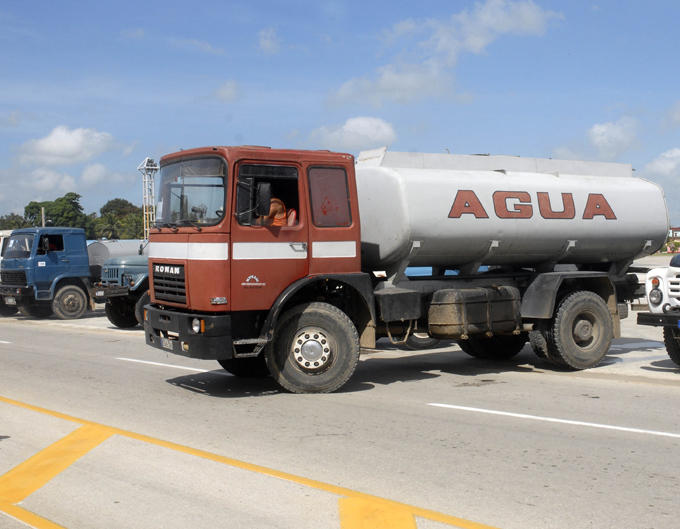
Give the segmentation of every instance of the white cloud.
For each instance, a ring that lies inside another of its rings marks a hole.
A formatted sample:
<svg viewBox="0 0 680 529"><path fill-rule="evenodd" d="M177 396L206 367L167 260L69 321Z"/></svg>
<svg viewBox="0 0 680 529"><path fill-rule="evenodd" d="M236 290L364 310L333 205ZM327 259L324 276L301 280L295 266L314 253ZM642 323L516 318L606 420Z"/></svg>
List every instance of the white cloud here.
<svg viewBox="0 0 680 529"><path fill-rule="evenodd" d="M591 144L596 150L599 156L606 160L611 160L615 159L626 152L636 147L638 141L637 136L638 120L628 117L623 117L618 120L619 121L593 125L588 132L588 137Z"/></svg>
<svg viewBox="0 0 680 529"><path fill-rule="evenodd" d="M93 129L80 128L72 130L65 126L57 126L48 135L40 139L27 141L19 147L19 160L20 164L55 165L70 165L81 162L87 161L107 151L117 148L112 135L105 132L98 132Z"/></svg>
<svg viewBox="0 0 680 529"><path fill-rule="evenodd" d="M260 50L266 53L278 53L280 50L280 39L278 38L274 29L261 30L263 31L258 32L259 46Z"/></svg>
<svg viewBox="0 0 680 529"><path fill-rule="evenodd" d="M351 79L329 97L329 101L334 104L361 101L367 101L378 107L385 99L400 103L406 103L424 97L440 97L453 92L453 69L461 52L480 54L484 52L489 45L503 35L544 35L551 20L564 18L561 14L545 10L530 0L488 0L484 3L477 2L472 11L466 9L445 19L409 20L401 21L383 34L386 45L398 47L400 51L399 59L379 68L374 76Z"/></svg>
<svg viewBox="0 0 680 529"><path fill-rule="evenodd" d="M211 94L221 100L229 102L236 100L240 97L240 92L239 88L237 84L234 80L228 80Z"/></svg>
<svg viewBox="0 0 680 529"><path fill-rule="evenodd" d="M76 190L76 183L74 178L67 174L61 173L48 168L37 168L25 176L21 181L22 188L23 187L40 192L45 193L55 192L64 193Z"/></svg>
<svg viewBox="0 0 680 529"><path fill-rule="evenodd" d="M680 165L680 148L675 148L661 154L651 162L645 166L644 171L664 176L669 176L677 170Z"/></svg>
<svg viewBox="0 0 680 529"><path fill-rule="evenodd" d="M89 188L102 184L123 183L130 183L134 182L134 177L120 173L114 172L105 167L104 165L97 163L86 166L83 170L80 180L84 187Z"/></svg>
<svg viewBox="0 0 680 529"><path fill-rule="evenodd" d="M173 39L169 42L176 48L203 53L217 55L224 55L226 51L222 48L216 48L207 42L194 39Z"/></svg>
<svg viewBox="0 0 680 529"><path fill-rule="evenodd" d="M365 117L349 118L344 125L326 126L315 129L310 136L310 140L321 147L336 150L358 151L388 145L396 141L397 136L392 125L379 118Z"/></svg>

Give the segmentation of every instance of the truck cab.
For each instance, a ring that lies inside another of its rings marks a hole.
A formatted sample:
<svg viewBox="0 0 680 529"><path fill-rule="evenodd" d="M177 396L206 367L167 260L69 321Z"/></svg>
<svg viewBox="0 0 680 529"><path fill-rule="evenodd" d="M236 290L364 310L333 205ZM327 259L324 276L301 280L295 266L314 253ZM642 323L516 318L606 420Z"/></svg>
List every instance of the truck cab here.
<svg viewBox="0 0 680 529"><path fill-rule="evenodd" d="M0 291L6 305L16 307L26 315L41 318L49 317L53 313L64 319L81 316L87 308L87 284L90 274L85 232L80 228L41 227L14 230L7 243L0 273L2 279Z"/></svg>

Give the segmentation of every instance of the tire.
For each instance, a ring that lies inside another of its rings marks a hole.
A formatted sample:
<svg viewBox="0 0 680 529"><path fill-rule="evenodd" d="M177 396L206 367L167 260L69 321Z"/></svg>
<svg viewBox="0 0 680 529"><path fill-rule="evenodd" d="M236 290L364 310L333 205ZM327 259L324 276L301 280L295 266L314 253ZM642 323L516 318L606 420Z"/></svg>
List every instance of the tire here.
<svg viewBox="0 0 680 529"><path fill-rule="evenodd" d="M150 303L150 295L148 291L145 291L140 298L136 302L134 311L137 322L142 326L144 325L144 306Z"/></svg>
<svg viewBox="0 0 680 529"><path fill-rule="evenodd" d="M568 367L562 359L551 355L548 349L546 337L547 327L545 323L539 323L537 329L529 333L529 342L534 352L538 358L546 363L556 366L563 367Z"/></svg>
<svg viewBox="0 0 680 529"><path fill-rule="evenodd" d="M407 348L413 350L422 350L434 348L440 344L441 341L442 340L430 337L427 333L413 333L409 335L406 341L403 345Z"/></svg>
<svg viewBox="0 0 680 529"><path fill-rule="evenodd" d="M57 292L52 302L52 310L58 318L64 320L77 319L82 317L87 309L88 305L87 295L80 287L73 285L67 285L60 288Z"/></svg>
<svg viewBox="0 0 680 529"><path fill-rule="evenodd" d="M545 334L548 356L559 360L572 369L579 370L591 368L600 364L609 350L613 336L613 322L610 311L601 297L589 291L577 291L566 296L560 303L554 317Z"/></svg>
<svg viewBox="0 0 680 529"><path fill-rule="evenodd" d="M491 337L479 336L476 335L470 336L465 347L461 346L464 351L474 357L482 359L493 360L506 360L514 357L522 350L528 339L527 333L522 333L518 335L495 335ZM465 341L461 340L459 343Z"/></svg>
<svg viewBox="0 0 680 529"><path fill-rule="evenodd" d="M256 357L239 358L222 360L218 360L219 364L228 372L237 377L246 378L262 378L267 377L271 374L267 366L264 353L262 353Z"/></svg>
<svg viewBox="0 0 680 529"><path fill-rule="evenodd" d="M360 352L359 337L354 325L345 313L329 304L318 301L297 306L283 314L277 323L273 341L268 344L265 350L266 363L273 378L285 389L294 393L330 393L342 387L350 378L357 366Z"/></svg>
<svg viewBox="0 0 680 529"><path fill-rule="evenodd" d="M53 315L52 307L48 304L41 304L39 305L31 305L18 307L19 312L23 315L27 317L39 319L46 319Z"/></svg>
<svg viewBox="0 0 680 529"><path fill-rule="evenodd" d="M109 299L105 305L105 309L106 315L110 322L117 327L122 328L132 328L137 326L138 322L134 311L126 310L126 306L122 303L113 303Z"/></svg>
<svg viewBox="0 0 680 529"><path fill-rule="evenodd" d="M476 352L473 348L468 338L465 340L458 340L457 343L460 348L465 353L476 358L480 358Z"/></svg>
<svg viewBox="0 0 680 529"><path fill-rule="evenodd" d="M0 316L7 317L14 315L18 310L15 305L7 305L4 300L4 297L0 296Z"/></svg>
<svg viewBox="0 0 680 529"><path fill-rule="evenodd" d="M680 365L680 328L665 326L663 329L663 337L666 350L670 358L675 364Z"/></svg>

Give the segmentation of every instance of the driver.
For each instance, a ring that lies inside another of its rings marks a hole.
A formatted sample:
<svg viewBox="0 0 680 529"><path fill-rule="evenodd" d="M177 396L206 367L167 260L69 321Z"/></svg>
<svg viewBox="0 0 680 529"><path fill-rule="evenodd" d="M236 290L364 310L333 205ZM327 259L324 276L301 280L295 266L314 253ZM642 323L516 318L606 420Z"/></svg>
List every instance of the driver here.
<svg viewBox="0 0 680 529"><path fill-rule="evenodd" d="M270 210L268 215L263 217L258 217L253 223L257 225L278 226L287 226L287 214L285 205L281 199L272 196L270 204Z"/></svg>

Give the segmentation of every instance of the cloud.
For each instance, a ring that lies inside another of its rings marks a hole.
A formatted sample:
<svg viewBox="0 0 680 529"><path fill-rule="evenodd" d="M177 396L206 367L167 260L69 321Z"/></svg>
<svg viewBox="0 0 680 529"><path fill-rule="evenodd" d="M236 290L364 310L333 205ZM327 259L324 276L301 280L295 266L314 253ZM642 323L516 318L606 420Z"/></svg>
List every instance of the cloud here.
<svg viewBox="0 0 680 529"><path fill-rule="evenodd" d="M0 118L0 127L10 127L14 128L18 126L20 121L22 117L22 113L18 110L14 110L8 114L6 118Z"/></svg>
<svg viewBox="0 0 680 529"><path fill-rule="evenodd" d="M619 121L593 125L588 132L588 138L591 144L602 159L609 160L615 159L626 152L636 147L638 141L637 136L638 120L628 117L623 117L618 120Z"/></svg>
<svg viewBox="0 0 680 529"><path fill-rule="evenodd" d="M125 183L130 183L134 182L134 177L120 173L114 172L105 167L104 165L97 163L86 166L83 170L80 179L84 187L90 188L100 184Z"/></svg>
<svg viewBox="0 0 680 529"><path fill-rule="evenodd" d="M144 30L140 28L135 29L130 29L121 31L121 37L127 39L136 40L140 40L144 38L145 34Z"/></svg>
<svg viewBox="0 0 680 529"><path fill-rule="evenodd" d="M322 147L337 150L358 151L388 145L396 141L397 136L392 125L379 118L367 117L349 118L344 125L326 126L315 129L310 136L310 141Z"/></svg>
<svg viewBox="0 0 680 529"><path fill-rule="evenodd" d="M72 130L65 126L57 126L46 136L40 139L27 141L19 147L19 163L24 164L31 164L52 166L57 165L69 165L87 161L107 151L113 150L119 147L111 134L90 129L80 128Z"/></svg>
<svg viewBox="0 0 680 529"><path fill-rule="evenodd" d="M378 107L385 99L398 103L406 103L425 97L440 97L453 92L453 70L461 53L465 52L477 54L483 53L488 46L503 35L544 35L550 21L565 18L561 14L545 10L530 0L488 0L484 3L477 2L472 11L466 9L445 19L405 20L393 25L391 30L383 32L383 41L386 46L401 49L398 58L379 68L372 77L362 77L351 79L329 97L329 102L333 104L362 101L367 101ZM401 90L398 83L403 80L408 83Z"/></svg>
<svg viewBox="0 0 680 529"><path fill-rule="evenodd" d="M48 168L37 168L26 175L21 181L21 186L33 190L44 193L57 192L64 193L69 191L73 191L76 187L75 179L71 176Z"/></svg>
<svg viewBox="0 0 680 529"><path fill-rule="evenodd" d="M645 166L644 171L664 176L669 176L674 173L680 166L680 148L675 148L661 154L651 162Z"/></svg>
<svg viewBox="0 0 680 529"><path fill-rule="evenodd" d="M222 48L214 48L212 45L205 41L201 41L194 39L172 39L170 42L174 47L185 50L208 54L219 55L224 55L226 51Z"/></svg>
<svg viewBox="0 0 680 529"><path fill-rule="evenodd" d="M239 88L237 84L234 80L228 80L212 93L213 96L223 101L229 102L237 100L240 96L240 92Z"/></svg>
<svg viewBox="0 0 680 529"><path fill-rule="evenodd" d="M274 54L280 52L280 39L278 38L274 29L266 29L268 30L263 30L258 33L259 44L258 49L266 53Z"/></svg>

